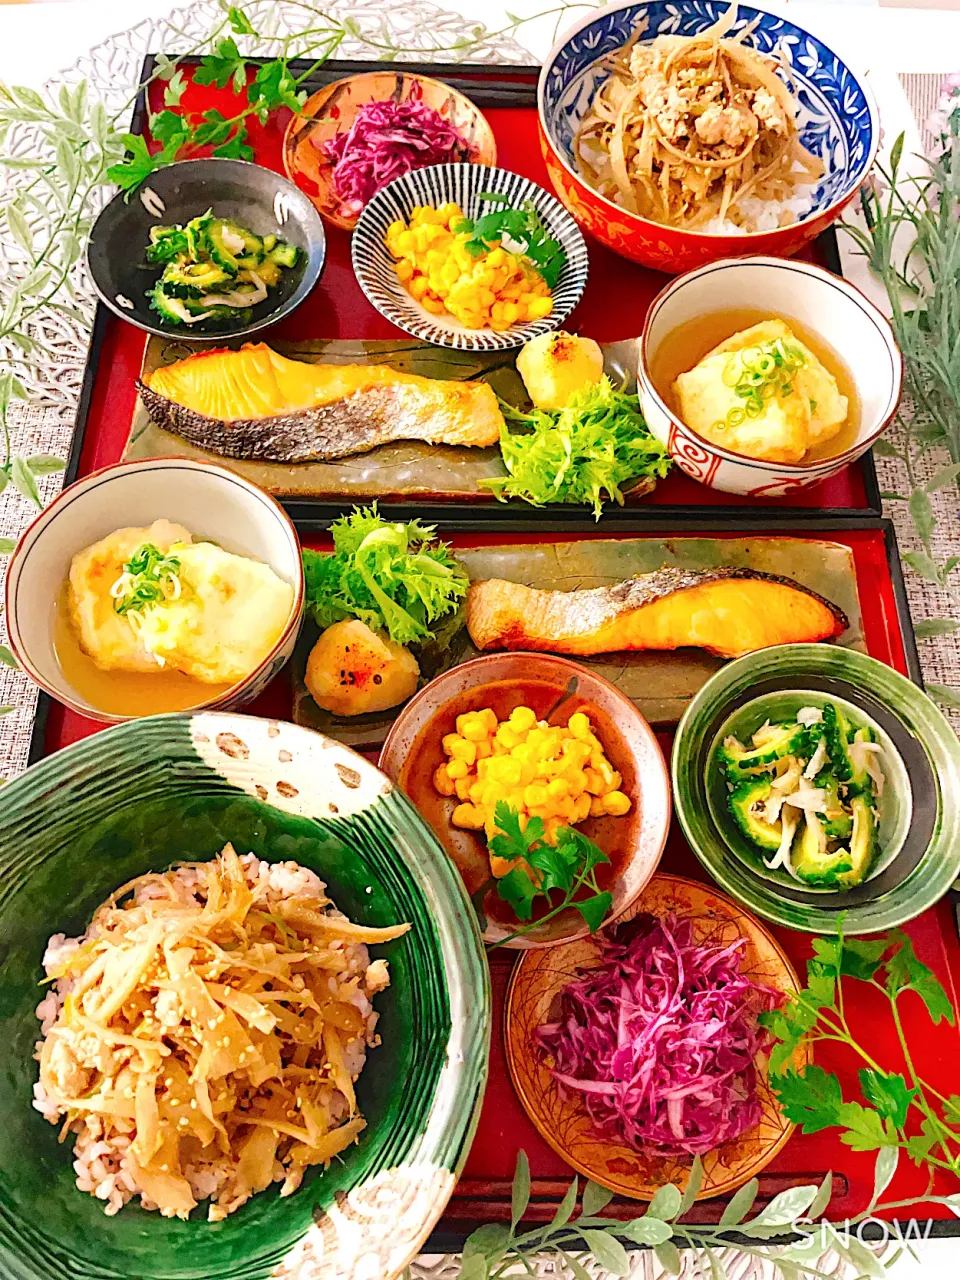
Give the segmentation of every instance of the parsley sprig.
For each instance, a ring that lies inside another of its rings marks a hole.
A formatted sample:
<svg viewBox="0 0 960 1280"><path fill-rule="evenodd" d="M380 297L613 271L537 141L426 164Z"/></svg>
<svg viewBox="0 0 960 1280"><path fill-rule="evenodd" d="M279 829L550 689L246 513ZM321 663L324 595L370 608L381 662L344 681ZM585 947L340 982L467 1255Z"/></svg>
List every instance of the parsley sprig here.
<svg viewBox="0 0 960 1280"><path fill-rule="evenodd" d="M497 881L497 891L501 899L510 905L520 921L530 921L537 898L546 897L551 909L532 926L518 929L496 945L502 945L553 918L571 906L578 911L593 933L598 929L612 906L612 894L600 889L596 876L598 866L610 862L607 856L593 841L572 827L561 827L556 831L556 844L546 842L544 822L538 817L530 817L524 829L520 826L519 814L503 800L495 806L495 817L498 833L491 838L489 847L492 854L508 861L522 860L534 872L532 877L522 865L515 866ZM590 896L578 897L582 890L590 890ZM552 898L553 893L561 895L559 901Z"/></svg>
<svg viewBox="0 0 960 1280"><path fill-rule="evenodd" d="M879 1151L892 1173L901 1152L928 1171L945 1170L960 1176L960 1094L944 1096L918 1074L902 1020L901 1004L911 993L922 1001L933 1023L955 1024L956 1016L949 997L932 971L917 958L912 941L899 929L877 939L818 938L813 944L815 957L807 963L807 986L784 1006L760 1018L777 1040L770 1057L771 1082L789 1119L803 1126L806 1134L839 1127L841 1141L856 1151ZM848 1021L846 984L852 981L872 987L889 1003L892 1024L906 1072L882 1066L858 1041ZM864 1064L859 1072L860 1098L845 1098L839 1079L814 1063L798 1072L792 1064L795 1051L803 1041L841 1043L853 1050Z"/></svg>
<svg viewBox="0 0 960 1280"><path fill-rule="evenodd" d="M549 288L554 288L568 256L560 241L552 236L531 200L525 200L520 208L510 206L508 196L494 192L481 192L477 198L482 201L503 206L499 209L486 213L476 220L465 218L455 228L456 234L468 234L470 238L465 243L465 249L478 259L508 236L512 252L514 246L533 264Z"/></svg>
<svg viewBox="0 0 960 1280"><path fill-rule="evenodd" d="M164 109L149 116L150 137L160 147L152 152L141 135L124 134L121 139L127 150L127 157L108 168L107 177L124 191L133 192L154 170L195 153L199 148L212 147L212 156L252 161L255 155L249 140L248 124L251 118L264 124L272 112L283 107L297 113L309 96L303 86L337 50L348 33L347 26L328 18L310 31L312 52L319 55L303 73L294 75L287 53L262 63L247 58L241 51L234 36L258 36L248 15L240 6L223 4L231 34L219 36L211 52L202 57L191 78L196 85L231 89L238 99L238 110L226 117L217 107L198 112L185 111L180 102L189 85L176 60L163 57L156 73L165 83Z"/></svg>

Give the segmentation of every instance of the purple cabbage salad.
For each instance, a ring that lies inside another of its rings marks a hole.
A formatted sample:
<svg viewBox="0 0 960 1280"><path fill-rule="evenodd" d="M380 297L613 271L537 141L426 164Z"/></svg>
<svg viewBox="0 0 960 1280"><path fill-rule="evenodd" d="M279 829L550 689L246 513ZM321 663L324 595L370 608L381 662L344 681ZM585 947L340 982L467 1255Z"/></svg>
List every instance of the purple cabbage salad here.
<svg viewBox="0 0 960 1280"><path fill-rule="evenodd" d="M770 1041L757 1016L783 1002L783 993L756 983L741 971L746 944L743 938L729 945L695 941L692 920L671 914L661 919L641 915L598 936L602 961L562 989L557 1020L540 1026L534 1036L542 1057L552 1059L551 1073L563 1091L581 1095L587 1111L600 1134L636 1150L691 1157L705 1154L755 1127L761 1116L755 1060Z"/></svg>
<svg viewBox="0 0 960 1280"><path fill-rule="evenodd" d="M320 151L334 166L333 185L342 202L342 213L349 215L358 213L377 192L394 180L417 168L469 160L472 152L467 140L437 111L422 102L420 86L414 83L410 97L399 102L394 99L368 102L359 108L349 130L319 144Z"/></svg>

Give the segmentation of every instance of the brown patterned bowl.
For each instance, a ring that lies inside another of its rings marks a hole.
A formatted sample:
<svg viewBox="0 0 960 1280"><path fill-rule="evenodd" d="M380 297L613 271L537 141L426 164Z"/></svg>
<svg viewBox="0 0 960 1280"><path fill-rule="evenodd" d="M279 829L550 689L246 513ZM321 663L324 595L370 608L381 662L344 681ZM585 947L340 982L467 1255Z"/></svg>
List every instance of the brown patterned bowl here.
<svg viewBox="0 0 960 1280"><path fill-rule="evenodd" d="M333 184L333 164L322 154L322 144L349 130L360 108L369 103L393 99L400 102L415 96L439 113L465 139L467 153L453 159L490 166L496 165L497 151L493 131L479 108L460 92L430 77L392 71L373 71L347 77L327 86L311 96L288 125L284 140L284 163L287 175L309 198L326 221L352 232L362 211L347 211Z"/></svg>
<svg viewBox="0 0 960 1280"><path fill-rule="evenodd" d="M590 1118L575 1097L562 1097L546 1067L533 1051L533 1032L549 1019L550 1006L563 987L598 960L597 946L590 937L560 947L524 954L513 970L505 1007L505 1045L511 1078L524 1108L546 1142L576 1170L619 1194L643 1200L651 1199L659 1188L671 1182L683 1190L689 1177L689 1166L672 1157L641 1153L596 1134ZM802 988L798 976L777 941L758 920L724 895L686 878L661 873L654 876L621 920L645 913L660 917L671 911L694 919L698 941L711 940L727 945L739 937L747 938L744 971L755 980L791 995ZM768 1083L765 1061L759 1068L762 1117L755 1129L703 1158L704 1178L697 1200L728 1195L764 1169L783 1148L795 1126L786 1120ZM799 1070L810 1060L807 1048L799 1049L794 1063Z"/></svg>

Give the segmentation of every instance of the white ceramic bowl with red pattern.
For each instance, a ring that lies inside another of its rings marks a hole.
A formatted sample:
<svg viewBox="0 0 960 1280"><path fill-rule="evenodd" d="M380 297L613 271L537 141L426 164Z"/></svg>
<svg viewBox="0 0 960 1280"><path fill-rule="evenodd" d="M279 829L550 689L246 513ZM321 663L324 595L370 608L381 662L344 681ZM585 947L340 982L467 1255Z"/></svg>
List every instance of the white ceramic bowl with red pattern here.
<svg viewBox="0 0 960 1280"><path fill-rule="evenodd" d="M897 412L904 364L888 320L858 289L823 268L802 261L763 257L717 261L679 277L660 292L650 307L640 340L638 386L642 410L652 433L666 445L676 465L694 479L722 491L762 499L777 498L818 484L852 463L870 448ZM818 461L793 465L756 460L724 449L689 429L660 395L650 376L660 346L675 329L703 315L746 309L792 322L820 336L848 369L860 402L860 421L856 438L845 451Z"/></svg>

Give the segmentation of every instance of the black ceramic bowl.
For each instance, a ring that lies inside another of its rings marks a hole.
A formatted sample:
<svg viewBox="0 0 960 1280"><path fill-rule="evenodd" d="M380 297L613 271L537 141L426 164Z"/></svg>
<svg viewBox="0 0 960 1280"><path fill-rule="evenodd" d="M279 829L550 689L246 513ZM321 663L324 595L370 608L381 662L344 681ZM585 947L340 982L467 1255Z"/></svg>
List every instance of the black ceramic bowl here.
<svg viewBox="0 0 960 1280"><path fill-rule="evenodd" d="M281 320L301 303L319 278L325 262L326 243L322 220L310 200L288 179L258 165L231 159L199 159L182 161L157 170L131 195L118 194L101 212L92 230L88 247L88 266L98 296L117 315L151 334L210 342L251 334ZM216 215L232 218L261 237L271 233L301 249L299 266L283 273L277 287L270 290L269 297L255 307L251 323L236 328L168 323L150 306L146 293L161 275L162 266L147 262L146 250L152 225L184 224L211 207Z"/></svg>

